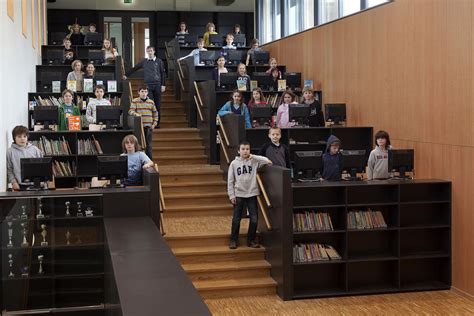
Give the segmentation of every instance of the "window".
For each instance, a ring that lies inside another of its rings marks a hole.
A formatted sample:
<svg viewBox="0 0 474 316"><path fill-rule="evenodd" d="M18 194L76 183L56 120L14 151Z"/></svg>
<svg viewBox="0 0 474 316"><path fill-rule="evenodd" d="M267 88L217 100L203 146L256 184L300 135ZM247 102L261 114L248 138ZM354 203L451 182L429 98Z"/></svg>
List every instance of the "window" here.
<svg viewBox="0 0 474 316"><path fill-rule="evenodd" d="M339 1L337 0L320 0L319 3L319 24L323 24L339 18Z"/></svg>
<svg viewBox="0 0 474 316"><path fill-rule="evenodd" d="M371 7L387 2L389 2L389 0L366 0L367 2L367 7Z"/></svg>
<svg viewBox="0 0 474 316"><path fill-rule="evenodd" d="M361 1L355 0L343 0L341 1L340 1L342 9L342 16L346 16L357 12L361 10Z"/></svg>
<svg viewBox="0 0 474 316"><path fill-rule="evenodd" d="M304 5L303 12L303 30L305 30L315 26L315 14L314 16L315 10L315 1L313 0L303 0Z"/></svg>

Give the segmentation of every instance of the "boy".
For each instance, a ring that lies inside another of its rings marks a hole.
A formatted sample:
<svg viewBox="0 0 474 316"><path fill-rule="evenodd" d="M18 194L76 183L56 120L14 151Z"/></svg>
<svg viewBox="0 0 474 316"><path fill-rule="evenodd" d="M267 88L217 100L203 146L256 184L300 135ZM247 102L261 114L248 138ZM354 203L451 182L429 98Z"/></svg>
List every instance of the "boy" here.
<svg viewBox="0 0 474 316"><path fill-rule="evenodd" d="M206 47L205 49L204 46L204 40L201 38L199 38L197 42L197 48L191 51L191 53L185 56L178 59L178 61L182 60L189 57L193 56L194 60L194 64L195 66L204 65L204 63L201 63L200 60L200 52L203 51L207 51Z"/></svg>
<svg viewBox="0 0 474 316"><path fill-rule="evenodd" d="M8 183L11 183L13 191L17 191L25 188L29 185L21 183L21 167L20 160L23 158L39 158L43 157L42 152L35 146L28 142L28 129L24 126L16 126L12 131L12 135L14 142L11 146L7 151L7 171Z"/></svg>
<svg viewBox="0 0 474 316"><path fill-rule="evenodd" d="M71 65L74 60L76 59L76 55L75 50L71 48L71 41L69 38L65 38L63 41L64 46L63 53L63 64L67 65Z"/></svg>
<svg viewBox="0 0 474 316"><path fill-rule="evenodd" d="M264 156L271 160L274 165L283 167L290 168L290 157L288 147L285 145L280 143L281 135L281 129L277 127L272 127L269 129L268 136L271 141L267 143L263 146L259 152L259 155Z"/></svg>
<svg viewBox="0 0 474 316"><path fill-rule="evenodd" d="M225 53L225 50L230 49L236 50L236 46L233 45L234 35L230 33L226 35L226 43L227 45L222 47L222 48Z"/></svg>
<svg viewBox="0 0 474 316"><path fill-rule="evenodd" d="M257 203L257 196L259 192L257 181L257 169L265 165L271 165L272 163L268 158L250 154L250 144L245 141L239 144L238 156L231 162L228 171L228 192L229 198L234 207L229 248L236 249L240 227L240 223L243 209L248 208L250 222L248 230L247 245L253 248L260 247L256 240L256 232L258 220Z"/></svg>
<svg viewBox="0 0 474 316"><path fill-rule="evenodd" d="M389 162L391 159L392 154L389 134L385 131L378 131L375 135L375 141L376 145L375 149L371 151L368 161L368 180L385 179L390 178Z"/></svg>
<svg viewBox="0 0 474 316"><path fill-rule="evenodd" d="M152 142L153 130L156 126L158 124L159 114L155 106L155 104L152 100L148 98L148 88L144 86L139 88L139 97L132 100L130 108L128 112L129 115L138 116L142 116L142 123L145 135L146 141L146 155L152 160Z"/></svg>
<svg viewBox="0 0 474 316"><path fill-rule="evenodd" d="M259 43L258 39L254 38L251 43L251 49L248 50L246 60L246 66L248 66L251 59L253 62L254 56L254 52L262 51L261 50L260 46L259 48Z"/></svg>
<svg viewBox="0 0 474 316"><path fill-rule="evenodd" d="M99 106L106 105L110 106L111 104L109 100L103 98L105 91L105 87L102 85L96 85L94 91L96 98L92 98L87 106L86 113L86 119L89 124L96 124L96 108L99 104Z"/></svg>
<svg viewBox="0 0 474 316"><path fill-rule="evenodd" d="M140 68L143 68L144 74L144 81L147 87L150 99L153 100L158 112L160 107L160 101L161 93L164 93L166 89L166 77L163 61L155 56L155 49L153 46L149 46L145 49L149 57L142 60L137 64L124 76L124 80L133 73ZM159 120L158 118L157 126L159 126Z"/></svg>
<svg viewBox="0 0 474 316"><path fill-rule="evenodd" d="M341 142L336 136L332 135L328 138L326 149L326 151L323 155L323 168L322 179L330 181L337 181L341 180L342 164L342 155L340 152Z"/></svg>

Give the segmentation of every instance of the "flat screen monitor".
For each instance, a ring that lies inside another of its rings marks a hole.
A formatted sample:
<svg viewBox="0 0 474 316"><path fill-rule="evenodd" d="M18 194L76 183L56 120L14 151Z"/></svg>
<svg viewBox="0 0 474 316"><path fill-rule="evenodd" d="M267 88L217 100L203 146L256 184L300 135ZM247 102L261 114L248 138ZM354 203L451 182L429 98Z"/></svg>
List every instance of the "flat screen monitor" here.
<svg viewBox="0 0 474 316"><path fill-rule="evenodd" d="M195 34L185 34L184 37L184 43L179 46L195 46L197 42L197 35Z"/></svg>
<svg viewBox="0 0 474 316"><path fill-rule="evenodd" d="M406 176L406 172L412 172L414 168L414 149L397 149L399 150L393 149L395 150L391 150L391 156L392 160L389 165L390 172L399 172L399 178L409 178Z"/></svg>
<svg viewBox="0 0 474 316"><path fill-rule="evenodd" d="M35 125L44 125L43 129L48 130L50 129L49 125L57 125L58 121L58 107L56 106L47 106L39 105L35 107L34 106L33 115L33 119L35 123Z"/></svg>
<svg viewBox="0 0 474 316"><path fill-rule="evenodd" d="M48 34L49 41L51 45L61 45L63 44L63 40L65 39L67 34L64 32L50 32L52 33Z"/></svg>
<svg viewBox="0 0 474 316"><path fill-rule="evenodd" d="M297 72L288 72L284 73L284 79L286 80L286 84L288 88L292 89L294 91L300 91L301 89L301 73Z"/></svg>
<svg viewBox="0 0 474 316"><path fill-rule="evenodd" d="M89 62L95 65L100 65L104 63L104 53L102 50L98 49L90 49L88 52L88 58Z"/></svg>
<svg viewBox="0 0 474 316"><path fill-rule="evenodd" d="M44 158L20 158L21 178L22 182L29 182L33 183L33 189L41 189L41 182L48 181L52 179L52 157L46 157Z"/></svg>
<svg viewBox="0 0 474 316"><path fill-rule="evenodd" d="M120 126L120 122L121 114L122 111L120 107L114 106L110 106L107 105L103 106L97 106L96 109L96 120L97 124L104 124L106 125L106 129L114 129Z"/></svg>
<svg viewBox="0 0 474 316"><path fill-rule="evenodd" d="M214 65L216 62L217 57L220 57L216 55L216 51L201 51L199 52L200 58L200 63L204 63L206 65Z"/></svg>
<svg viewBox="0 0 474 316"><path fill-rule="evenodd" d="M233 45L237 47L245 47L246 45L246 38L245 34L234 34L234 38Z"/></svg>
<svg viewBox="0 0 474 316"><path fill-rule="evenodd" d="M56 48L52 49L47 49L46 53L46 57L48 62L48 64L52 65L57 64L62 64L64 55L64 50L61 48Z"/></svg>
<svg viewBox="0 0 474 316"><path fill-rule="evenodd" d="M237 88L237 81L239 77L239 74L235 72L231 72L227 73L221 73L220 76L220 85L222 89L227 90L232 90Z"/></svg>
<svg viewBox="0 0 474 316"><path fill-rule="evenodd" d="M265 51L254 51L252 62L253 64L258 65L268 65L270 57L269 52Z"/></svg>
<svg viewBox="0 0 474 316"><path fill-rule="evenodd" d="M273 109L268 105L258 104L260 105L254 105L252 109L252 120L255 120L258 124L258 126L262 127L271 125L272 117L273 113Z"/></svg>
<svg viewBox="0 0 474 316"><path fill-rule="evenodd" d="M209 43L212 45L219 47L223 46L224 41L222 36L219 34L212 34L210 35L209 36Z"/></svg>
<svg viewBox="0 0 474 316"><path fill-rule="evenodd" d="M342 170L350 174L349 180L362 180L357 177L357 173L365 173L365 169L367 165L367 161L366 150L345 150L341 152L343 156L342 163Z"/></svg>
<svg viewBox="0 0 474 316"><path fill-rule="evenodd" d="M98 178L101 180L110 180L110 186L117 186L117 180L124 179L128 177L128 156L97 156L97 162Z"/></svg>
<svg viewBox="0 0 474 316"><path fill-rule="evenodd" d="M344 103L336 103L332 104L325 104L325 117L326 121L329 121L334 122L334 125L342 125L339 123L347 121L346 120L346 104Z"/></svg>
<svg viewBox="0 0 474 316"><path fill-rule="evenodd" d="M289 107L289 118L290 122L294 122L298 123L298 126L306 126L308 125L308 121L311 109L310 110L310 105L306 104L290 104Z"/></svg>
<svg viewBox="0 0 474 316"><path fill-rule="evenodd" d="M85 34L84 44L87 45L102 45L103 41L103 37L102 33L96 33L98 32L91 33L93 32L89 32Z"/></svg>
<svg viewBox="0 0 474 316"><path fill-rule="evenodd" d="M265 72L253 72L252 75L253 80L256 80L258 84L258 88L259 87L263 90L272 90L273 86L273 81L271 76L272 75Z"/></svg>
<svg viewBox="0 0 474 316"><path fill-rule="evenodd" d="M320 178L321 173L323 165L322 160L322 151L296 151L294 158L294 174L297 179L315 179Z"/></svg>
<svg viewBox="0 0 474 316"><path fill-rule="evenodd" d="M227 56L226 60L226 64L237 65L243 60L243 51L239 50L228 49L227 51L226 49Z"/></svg>

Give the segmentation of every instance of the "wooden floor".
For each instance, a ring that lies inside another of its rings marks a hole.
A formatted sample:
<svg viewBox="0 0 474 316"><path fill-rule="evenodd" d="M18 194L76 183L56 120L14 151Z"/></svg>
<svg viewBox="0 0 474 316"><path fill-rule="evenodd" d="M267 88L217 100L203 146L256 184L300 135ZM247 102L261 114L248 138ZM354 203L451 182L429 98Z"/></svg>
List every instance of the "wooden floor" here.
<svg viewBox="0 0 474 316"><path fill-rule="evenodd" d="M287 301L282 301L277 295L240 297L223 299L209 299L205 301L213 315L296 315L397 315L401 316L408 315L474 315L474 300L460 295L453 291L435 291L431 292L419 292L398 294L344 297L338 298L314 299Z"/></svg>

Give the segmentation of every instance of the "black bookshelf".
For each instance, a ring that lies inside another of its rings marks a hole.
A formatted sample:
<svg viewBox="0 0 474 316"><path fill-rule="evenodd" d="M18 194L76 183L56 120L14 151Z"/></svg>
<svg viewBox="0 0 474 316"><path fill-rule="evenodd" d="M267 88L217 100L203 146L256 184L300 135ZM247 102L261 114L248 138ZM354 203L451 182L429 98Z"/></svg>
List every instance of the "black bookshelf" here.
<svg viewBox="0 0 474 316"><path fill-rule="evenodd" d="M273 229L269 230L260 222L259 227L262 243L266 249L266 258L272 265L272 275L278 283L278 294L285 300L315 297L321 297L449 289L451 285L451 182L439 180L398 180L353 182L315 183L291 183L289 170L270 166L261 174L273 206L270 216ZM334 247L341 256L341 260L326 260L306 262L294 262L293 253L293 245L304 243L328 244ZM293 214L310 210L329 213L334 229L330 231L316 231L294 232L292 224ZM357 210L366 210L381 211L387 228L357 229L349 228L347 222L348 211ZM276 189L275 181L283 184L283 188Z"/></svg>
<svg viewBox="0 0 474 316"><path fill-rule="evenodd" d="M76 54L76 58L82 61L86 65L89 60L89 50L101 50L103 45L79 45L77 46L71 46L71 48L75 50ZM42 65L52 65L51 61L48 58L50 52L64 49L64 45L42 45L41 50L42 61Z"/></svg>

